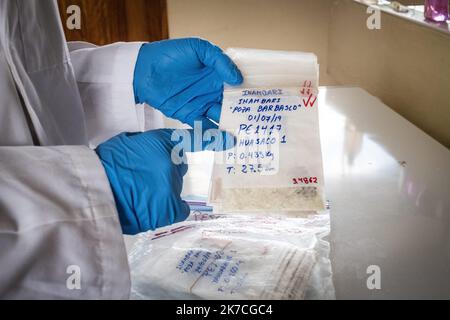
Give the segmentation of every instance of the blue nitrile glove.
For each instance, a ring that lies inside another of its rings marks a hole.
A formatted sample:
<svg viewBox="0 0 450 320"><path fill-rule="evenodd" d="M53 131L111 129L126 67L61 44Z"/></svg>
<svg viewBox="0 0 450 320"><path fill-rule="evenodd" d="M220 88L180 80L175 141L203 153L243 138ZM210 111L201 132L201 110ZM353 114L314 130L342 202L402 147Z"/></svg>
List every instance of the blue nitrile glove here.
<svg viewBox="0 0 450 320"><path fill-rule="evenodd" d="M186 38L154 42L143 45L139 53L134 76L134 90L136 103L146 103L159 110L167 116L176 119L193 127L195 121L202 121L203 129L218 128L210 119L218 123L220 118L224 82L233 85L240 85L243 80L241 73L228 56L224 54L220 48L205 40L197 38Z"/></svg>
<svg viewBox="0 0 450 320"><path fill-rule="evenodd" d="M181 198L183 178L187 171L184 151L188 151L194 142L194 130L179 130L173 135L174 129L160 129L139 133L122 133L99 145L96 151L106 171L115 199L123 232L127 234L134 234L168 225L185 220L189 214L189 206ZM217 151L222 150L228 146L233 145L233 141L223 141L223 134L219 130L215 130L216 135L211 138L206 138L210 143L204 141L200 148L213 147ZM201 139L202 132L197 135Z"/></svg>

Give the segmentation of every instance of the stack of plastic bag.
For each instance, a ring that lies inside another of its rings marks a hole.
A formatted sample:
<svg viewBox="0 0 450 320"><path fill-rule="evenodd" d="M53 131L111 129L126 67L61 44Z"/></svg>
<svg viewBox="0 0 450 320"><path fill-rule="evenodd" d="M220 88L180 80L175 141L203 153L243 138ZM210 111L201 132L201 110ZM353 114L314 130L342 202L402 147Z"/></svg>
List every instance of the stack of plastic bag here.
<svg viewBox="0 0 450 320"><path fill-rule="evenodd" d="M334 297L330 264L328 257L328 243L323 239L328 235L329 227L328 214L323 214L305 218L295 218L241 215L213 215L200 213L192 215L188 221L126 239L128 249L132 280L132 299L292 299L315 298L329 299Z"/></svg>
<svg viewBox="0 0 450 320"><path fill-rule="evenodd" d="M306 84L312 88L318 88L318 78L319 68L316 55L312 53L289 51L281 51L241 48L230 48L225 52L239 68L244 78L244 81L240 88L257 88L290 87L301 88ZM227 86L225 91L235 88Z"/></svg>

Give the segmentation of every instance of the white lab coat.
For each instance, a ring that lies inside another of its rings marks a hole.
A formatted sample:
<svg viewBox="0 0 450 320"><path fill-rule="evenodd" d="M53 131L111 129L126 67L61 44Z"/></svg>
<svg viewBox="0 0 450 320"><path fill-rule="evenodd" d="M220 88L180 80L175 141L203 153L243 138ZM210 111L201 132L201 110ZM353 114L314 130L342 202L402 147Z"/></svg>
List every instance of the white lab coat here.
<svg viewBox="0 0 450 320"><path fill-rule="evenodd" d="M128 298L130 288L130 278L126 254L113 196L104 170L94 151L85 145L94 146L122 131L138 131L162 126L162 115L150 110L146 115L142 106L135 107L132 86L133 72L140 44L121 43L103 47L97 47L79 43L72 46L72 65L60 22L55 0L0 0L0 147L0 235L0 298L31 298L35 299L54 298Z"/></svg>
<svg viewBox="0 0 450 320"><path fill-rule="evenodd" d="M94 147L117 134L126 131L145 131L164 127L164 116L158 110L142 105L135 105L133 88L134 68L139 50L143 43L117 43L100 47L88 43L78 42L69 43L70 53L85 113L87 131L90 146Z"/></svg>

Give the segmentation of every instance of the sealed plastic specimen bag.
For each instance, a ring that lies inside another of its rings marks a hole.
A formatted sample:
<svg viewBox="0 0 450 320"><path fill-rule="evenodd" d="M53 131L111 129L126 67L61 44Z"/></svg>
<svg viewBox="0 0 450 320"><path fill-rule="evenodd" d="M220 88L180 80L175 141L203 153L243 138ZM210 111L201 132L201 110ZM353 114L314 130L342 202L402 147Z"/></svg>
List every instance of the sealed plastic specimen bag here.
<svg viewBox="0 0 450 320"><path fill-rule="evenodd" d="M220 153L216 153L210 192L209 201L221 212L290 212L323 210L323 173L318 118L318 67L316 55L308 53L274 51L250 49L229 49L227 53L239 67L244 77L244 83L239 87L226 87L224 93L220 129L234 133L237 138L236 148Z"/></svg>
<svg viewBox="0 0 450 320"><path fill-rule="evenodd" d="M329 234L329 220L327 214L316 215L308 219L296 218L241 215L222 215L192 214L188 221L150 232L127 238L127 243L132 281L132 299L273 299L334 298L334 290L331 280L331 266L328 258L329 244L322 239Z"/></svg>

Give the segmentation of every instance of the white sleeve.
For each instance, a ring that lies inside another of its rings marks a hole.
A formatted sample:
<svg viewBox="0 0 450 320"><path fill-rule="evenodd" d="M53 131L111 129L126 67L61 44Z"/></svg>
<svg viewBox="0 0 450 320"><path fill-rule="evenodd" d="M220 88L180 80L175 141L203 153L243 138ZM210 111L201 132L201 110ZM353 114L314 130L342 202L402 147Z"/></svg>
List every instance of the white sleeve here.
<svg viewBox="0 0 450 320"><path fill-rule="evenodd" d="M162 117L158 112L144 105L136 105L133 88L134 71L139 51L143 43L136 42L119 43L98 47L84 43L68 44L73 49L70 53L86 117L88 135L90 146L94 147L117 134L123 132L132 132L148 130L162 126Z"/></svg>
<svg viewBox="0 0 450 320"><path fill-rule="evenodd" d="M120 299L129 297L130 287L130 276L125 247L112 192L106 175L100 161L94 151L82 146L60 147L0 147L0 298L9 299Z"/></svg>

